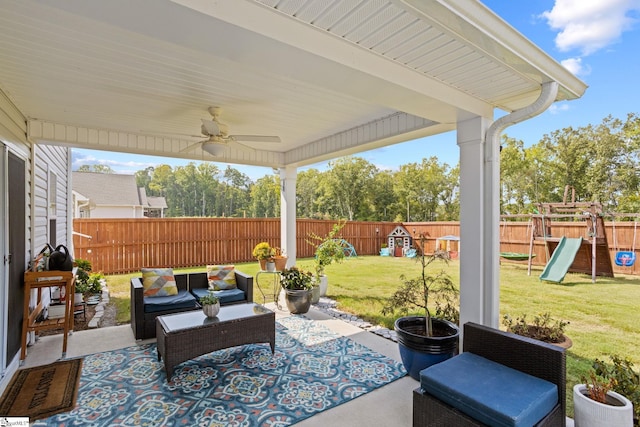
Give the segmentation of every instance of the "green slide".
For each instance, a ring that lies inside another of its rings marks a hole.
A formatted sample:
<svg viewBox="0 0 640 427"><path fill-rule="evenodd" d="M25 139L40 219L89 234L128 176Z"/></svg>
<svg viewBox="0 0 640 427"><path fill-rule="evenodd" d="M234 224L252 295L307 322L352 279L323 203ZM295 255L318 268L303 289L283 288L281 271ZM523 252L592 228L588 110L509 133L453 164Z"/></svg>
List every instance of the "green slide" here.
<svg viewBox="0 0 640 427"><path fill-rule="evenodd" d="M540 280L560 283L564 278L568 270L573 262L582 242L582 238L570 238L562 237L554 251L551 258L540 276Z"/></svg>

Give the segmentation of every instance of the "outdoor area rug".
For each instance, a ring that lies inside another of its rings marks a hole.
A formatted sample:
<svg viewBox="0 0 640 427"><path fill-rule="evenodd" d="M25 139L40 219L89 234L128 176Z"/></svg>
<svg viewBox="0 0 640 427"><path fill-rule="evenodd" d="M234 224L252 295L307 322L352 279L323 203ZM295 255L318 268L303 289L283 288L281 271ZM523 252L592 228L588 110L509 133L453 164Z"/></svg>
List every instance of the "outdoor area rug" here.
<svg viewBox="0 0 640 427"><path fill-rule="evenodd" d="M82 359L69 359L56 362L52 364L18 370L12 379L11 383L0 400L0 415L7 416L29 417L31 421L74 409L82 365Z"/></svg>
<svg viewBox="0 0 640 427"><path fill-rule="evenodd" d="M170 426L287 426L353 399L404 376L406 372L401 363L380 354L345 337L341 337L320 324L299 316L292 316L276 321L276 350L273 356L268 344L253 344L217 351L197 358L177 366L171 382L167 382L162 363L157 360L156 344L146 344L109 352L99 353L85 357L76 407L71 411L35 422L33 426L78 426L82 425L103 426L125 425Z"/></svg>

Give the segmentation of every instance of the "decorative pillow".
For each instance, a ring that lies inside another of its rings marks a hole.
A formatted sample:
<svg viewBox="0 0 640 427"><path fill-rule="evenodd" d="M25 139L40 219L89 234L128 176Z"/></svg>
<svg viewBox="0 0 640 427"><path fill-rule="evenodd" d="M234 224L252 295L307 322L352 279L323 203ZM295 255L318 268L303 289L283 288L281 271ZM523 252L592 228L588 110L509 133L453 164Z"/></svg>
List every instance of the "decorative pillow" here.
<svg viewBox="0 0 640 427"><path fill-rule="evenodd" d="M217 290L223 290L234 289L237 287L235 278L234 265L208 265L207 270L209 289Z"/></svg>
<svg viewBox="0 0 640 427"><path fill-rule="evenodd" d="M143 286L143 294L147 297L153 297L177 295L178 291L172 268L142 268Z"/></svg>

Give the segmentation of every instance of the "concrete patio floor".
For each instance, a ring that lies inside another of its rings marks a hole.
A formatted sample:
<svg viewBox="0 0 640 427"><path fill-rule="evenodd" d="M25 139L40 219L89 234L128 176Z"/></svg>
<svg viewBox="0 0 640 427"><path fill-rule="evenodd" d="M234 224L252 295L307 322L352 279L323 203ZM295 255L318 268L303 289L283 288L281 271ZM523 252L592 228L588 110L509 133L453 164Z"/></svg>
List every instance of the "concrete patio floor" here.
<svg viewBox="0 0 640 427"><path fill-rule="evenodd" d="M405 377L348 402L313 416L297 424L302 427L329 426L369 427L374 426L392 426L397 427L412 426L412 391L420 384L409 376ZM142 343L152 342L156 339L137 342L134 338L130 325L108 327L76 332L68 340L67 358L75 357L122 348ZM330 329L388 357L401 361L397 343L330 316L312 307L305 316L319 322ZM29 367L52 363L60 358L62 346L62 334L41 337L34 345L29 347L24 367ZM277 309L273 303L267 303L267 307L276 312L276 319L291 315L288 311ZM574 421L568 417L566 427L574 427Z"/></svg>
<svg viewBox="0 0 640 427"><path fill-rule="evenodd" d="M341 405L313 416L295 425L298 426L412 426L412 390L418 386L418 382L407 376ZM130 325L123 325L76 332L71 335L68 341L67 358L77 357L98 352L112 350L152 341L135 341ZM401 361L396 343L332 317L313 308L305 315L309 318L320 322L330 329L395 360ZM29 347L24 367L36 366L51 363L61 358L62 334L41 337L34 345ZM275 311L277 318L289 316L289 311L276 309L272 302L266 306Z"/></svg>

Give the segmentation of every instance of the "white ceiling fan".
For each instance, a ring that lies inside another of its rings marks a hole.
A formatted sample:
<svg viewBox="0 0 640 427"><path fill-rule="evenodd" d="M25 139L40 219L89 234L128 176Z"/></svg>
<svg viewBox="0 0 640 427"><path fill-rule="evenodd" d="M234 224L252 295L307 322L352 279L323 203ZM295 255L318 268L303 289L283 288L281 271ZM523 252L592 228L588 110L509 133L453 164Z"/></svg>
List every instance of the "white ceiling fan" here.
<svg viewBox="0 0 640 427"><path fill-rule="evenodd" d="M228 146L233 145L240 149L254 151L256 149L241 142L276 143L282 142L278 136L254 135L229 135L227 125L218 121L222 111L221 107L209 107L208 110L212 117L211 120L202 119L201 131L203 135L209 138L198 142L186 147L183 151L191 151L200 146L202 150L207 152L216 157L222 156Z"/></svg>

